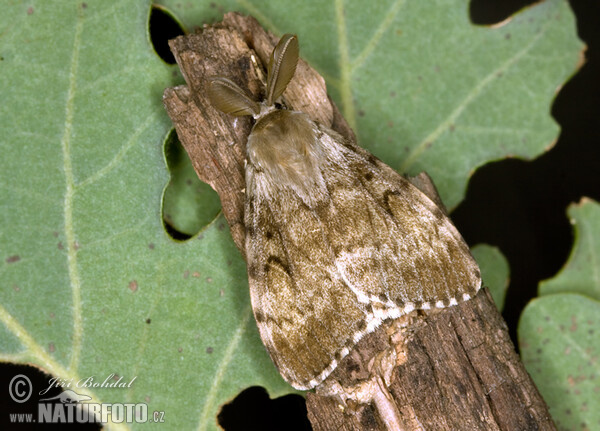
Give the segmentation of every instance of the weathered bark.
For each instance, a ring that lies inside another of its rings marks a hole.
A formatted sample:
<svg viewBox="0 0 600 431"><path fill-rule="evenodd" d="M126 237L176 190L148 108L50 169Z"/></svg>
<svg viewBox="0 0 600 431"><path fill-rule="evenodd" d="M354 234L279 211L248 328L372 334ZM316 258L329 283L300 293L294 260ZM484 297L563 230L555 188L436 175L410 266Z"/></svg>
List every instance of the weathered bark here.
<svg viewBox="0 0 600 431"><path fill-rule="evenodd" d="M487 290L483 289L473 300L446 309L415 312L385 324L361 341L322 385L307 396L308 415L316 430L402 429L409 430L555 430L544 402L520 361L508 336L506 327ZM217 75L229 77L260 100L264 86L264 67L277 39L260 27L254 19L236 14L227 14L222 23L202 29L199 33L177 38L169 43L188 85L165 89L163 101L199 177L218 192L236 244L244 256L244 148L252 125L250 117L234 117L221 114L209 105L204 87L207 77ZM352 140L354 134L327 95L324 80L302 60L284 96L285 105L305 112L314 120L331 127ZM435 192L424 176L415 181L419 187L435 199Z"/></svg>

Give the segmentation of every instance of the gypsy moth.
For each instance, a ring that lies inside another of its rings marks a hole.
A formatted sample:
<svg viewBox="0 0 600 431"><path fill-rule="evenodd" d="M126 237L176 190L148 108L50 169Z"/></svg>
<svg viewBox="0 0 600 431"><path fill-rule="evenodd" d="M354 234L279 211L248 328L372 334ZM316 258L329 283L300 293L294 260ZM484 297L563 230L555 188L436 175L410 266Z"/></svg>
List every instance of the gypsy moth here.
<svg viewBox="0 0 600 431"><path fill-rule="evenodd" d="M296 36L284 35L274 50L269 61L265 101L257 103L233 82L223 77L210 78L207 92L214 107L231 115L252 115L256 121L247 143L245 216L247 265L253 310L262 340L282 376L296 389L309 389L321 383L360 339L387 319L399 317L413 310L450 306L474 296L481 284L479 270L461 236L443 212L424 194L403 177L363 149L323 125L315 123L305 113L277 108L275 104L293 76L298 58L298 44Z"/></svg>

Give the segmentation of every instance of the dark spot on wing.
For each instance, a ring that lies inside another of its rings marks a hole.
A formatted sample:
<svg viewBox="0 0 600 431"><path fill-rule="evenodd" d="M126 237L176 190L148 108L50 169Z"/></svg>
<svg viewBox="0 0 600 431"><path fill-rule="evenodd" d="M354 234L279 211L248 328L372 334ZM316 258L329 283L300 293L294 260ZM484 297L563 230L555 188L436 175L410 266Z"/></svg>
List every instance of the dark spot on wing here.
<svg viewBox="0 0 600 431"><path fill-rule="evenodd" d="M330 201L329 197L327 199L319 200L317 201L311 211L313 211L317 214L319 218L323 219L327 217L330 210ZM331 192L329 188L328 187L329 196Z"/></svg>
<svg viewBox="0 0 600 431"><path fill-rule="evenodd" d="M365 320L363 319L357 323L357 326L360 331L364 331L365 330L367 325Z"/></svg>
<svg viewBox="0 0 600 431"><path fill-rule="evenodd" d="M255 264L249 264L247 268L248 276L251 279L255 279L258 277L259 273L259 269L257 265Z"/></svg>
<svg viewBox="0 0 600 431"><path fill-rule="evenodd" d="M255 204L255 200L253 196L250 196L247 201L248 208L248 212L251 214L254 213Z"/></svg>
<svg viewBox="0 0 600 431"><path fill-rule="evenodd" d="M373 177L373 174L371 172L367 172L364 176L364 177L367 181L371 181Z"/></svg>
<svg viewBox="0 0 600 431"><path fill-rule="evenodd" d="M257 322L262 323L260 322L264 322L267 320L265 314L258 310L256 311L255 312L255 318Z"/></svg>
<svg viewBox="0 0 600 431"><path fill-rule="evenodd" d="M446 217L442 210L436 205L432 210L432 213L435 218L440 221L445 219Z"/></svg>
<svg viewBox="0 0 600 431"><path fill-rule="evenodd" d="M294 322L293 318L283 315L279 318L285 322L289 324L290 326L294 326L295 324L295 320Z"/></svg>
<svg viewBox="0 0 600 431"><path fill-rule="evenodd" d="M333 253L336 258L340 256L341 253L343 253L345 248L343 244L339 243L333 243L335 244L330 244L332 245Z"/></svg>
<svg viewBox="0 0 600 431"><path fill-rule="evenodd" d="M282 261L279 257L272 255L268 257L267 262L265 266L265 271L268 272L273 266L277 266L283 270L287 275L291 277L291 271L288 265Z"/></svg>
<svg viewBox="0 0 600 431"><path fill-rule="evenodd" d="M386 190L383 195L384 206L383 204L383 206L387 213L388 212L393 218L394 216L393 212L391 209L390 202L390 198L393 196L400 196L401 192L400 191L392 190Z"/></svg>
<svg viewBox="0 0 600 431"><path fill-rule="evenodd" d="M266 239L269 240L273 238L273 233L271 231L267 231L265 234Z"/></svg>

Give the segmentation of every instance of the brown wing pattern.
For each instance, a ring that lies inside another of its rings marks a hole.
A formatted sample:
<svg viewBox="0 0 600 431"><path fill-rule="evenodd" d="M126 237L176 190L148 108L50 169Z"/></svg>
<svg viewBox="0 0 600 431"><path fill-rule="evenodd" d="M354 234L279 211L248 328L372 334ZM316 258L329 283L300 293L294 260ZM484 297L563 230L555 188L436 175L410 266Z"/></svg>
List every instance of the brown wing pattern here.
<svg viewBox="0 0 600 431"><path fill-rule="evenodd" d="M247 237L248 270L253 309L262 339L276 365L284 377L297 388L306 389L316 385L312 381L330 367L329 372L336 366L331 362L340 355L345 346L352 344L352 333L365 319L364 312L335 270L332 252L325 238L322 222L298 199L288 195L279 194L277 199L267 199L258 195L246 205L246 225L251 227Z"/></svg>
<svg viewBox="0 0 600 431"><path fill-rule="evenodd" d="M326 198L309 206L291 190L283 188L276 194L261 193L264 173L248 166L246 212L248 270L252 303L262 340L283 377L298 389L311 388L325 379L357 341L387 318L400 316L416 308L442 307L454 304L474 294L480 286L479 271L459 233L439 208L405 179L362 149L346 142L334 132L315 124L315 132L326 156L320 168L327 188Z"/></svg>
<svg viewBox="0 0 600 431"><path fill-rule="evenodd" d="M328 162L322 170L332 198L332 203L324 220L330 228L328 237L334 249L341 251L336 254L339 269L345 274L349 284L366 295L376 303L381 303L393 308L403 308L411 303L415 308L444 307L462 300L464 295L473 296L481 285L479 269L462 237L448 218L430 199L403 177L365 151L343 141L332 132L323 128L321 138ZM356 232L348 235L348 219L358 220ZM341 159L345 166L338 166Z"/></svg>

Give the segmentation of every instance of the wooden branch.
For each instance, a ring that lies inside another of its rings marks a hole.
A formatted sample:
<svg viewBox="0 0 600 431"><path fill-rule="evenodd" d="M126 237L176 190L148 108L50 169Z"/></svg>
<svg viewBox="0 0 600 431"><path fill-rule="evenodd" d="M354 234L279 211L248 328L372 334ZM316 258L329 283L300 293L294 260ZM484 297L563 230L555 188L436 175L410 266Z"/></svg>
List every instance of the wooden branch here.
<svg viewBox="0 0 600 431"><path fill-rule="evenodd" d="M506 326L487 289L482 289L474 299L450 308L428 312L425 316L413 316L411 321L400 319L389 323L364 339L340 365L331 378L344 382L345 387L353 387L371 376L374 353L394 349L396 353L394 368L388 390L394 400L401 419L401 429L408 430L556 430L546 406L516 353L509 337ZM335 397L323 397L309 392L307 399L309 418L315 430L341 429L346 430L377 430L388 429L378 413L371 404L357 406L350 415Z"/></svg>
<svg viewBox="0 0 600 431"><path fill-rule="evenodd" d="M505 325L487 289L482 289L476 298L456 306L441 310L418 311L386 323L361 341L324 383L306 396L309 416L315 430L381 430L385 429L426 430L555 430L544 402L516 354ZM223 116L209 105L204 87L207 76L227 76L261 100L265 77L263 66L278 39L265 31L253 18L230 13L217 25L206 27L200 32L170 41L171 48L188 85L165 89L163 102L199 177L218 192L235 243L244 256L244 156L246 141L252 125L249 117ZM314 120L329 126L351 140L354 134L327 95L324 80L302 60L285 94L285 104L306 113ZM425 176L413 181L438 203L439 198Z"/></svg>

